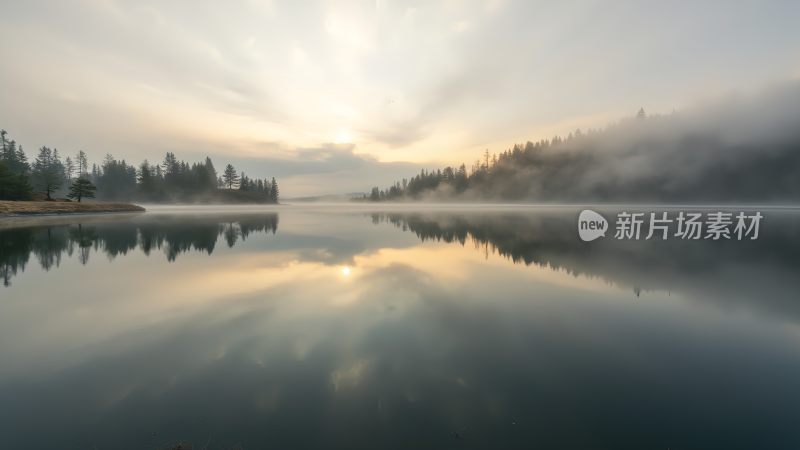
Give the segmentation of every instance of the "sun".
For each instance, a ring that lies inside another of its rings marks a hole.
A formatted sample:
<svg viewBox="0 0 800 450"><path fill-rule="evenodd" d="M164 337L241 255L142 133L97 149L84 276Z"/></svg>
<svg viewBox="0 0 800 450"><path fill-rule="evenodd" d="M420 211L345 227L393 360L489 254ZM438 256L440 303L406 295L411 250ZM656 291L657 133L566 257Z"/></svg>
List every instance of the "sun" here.
<svg viewBox="0 0 800 450"><path fill-rule="evenodd" d="M349 266L345 266L341 268L341 272L342 276L347 277L349 277L351 273L351 270Z"/></svg>
<svg viewBox="0 0 800 450"><path fill-rule="evenodd" d="M335 143L340 144L347 144L352 143L353 139L351 134L349 130L340 130L337 134L335 139Z"/></svg>

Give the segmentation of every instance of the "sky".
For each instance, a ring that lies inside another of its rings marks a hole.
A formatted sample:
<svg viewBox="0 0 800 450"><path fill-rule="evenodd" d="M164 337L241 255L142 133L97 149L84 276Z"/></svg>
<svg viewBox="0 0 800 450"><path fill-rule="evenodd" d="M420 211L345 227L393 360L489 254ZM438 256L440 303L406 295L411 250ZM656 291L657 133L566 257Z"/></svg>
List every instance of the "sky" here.
<svg viewBox="0 0 800 450"><path fill-rule="evenodd" d="M174 151L179 159L198 161L210 155L219 170L229 161L252 177L277 177L284 197L363 192L426 169L472 162L485 150L498 153L516 143L567 134L572 130L603 127L644 107L649 113L680 111L708 98L753 91L800 76L800 3L789 1L514 1L510 0L428 1L291 1L261 0L125 1L121 0L29 1L0 0L0 125L31 154L42 145L58 148L63 155L85 150L96 163L107 153L137 164L142 160L161 161L165 152Z"/></svg>

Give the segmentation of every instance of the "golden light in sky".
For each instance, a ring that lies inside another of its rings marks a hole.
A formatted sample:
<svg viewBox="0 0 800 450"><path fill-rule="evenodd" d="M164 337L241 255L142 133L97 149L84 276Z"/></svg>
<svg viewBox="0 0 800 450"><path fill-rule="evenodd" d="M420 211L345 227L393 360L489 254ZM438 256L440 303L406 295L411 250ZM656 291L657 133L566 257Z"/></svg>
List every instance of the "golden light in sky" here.
<svg viewBox="0 0 800 450"><path fill-rule="evenodd" d="M423 169L471 163L486 150L499 153L518 143L567 135L577 129L601 128L644 107L648 113L666 113L692 105L698 97L760 86L797 76L800 33L785 8L763 8L755 2L726 2L726 20L719 20L718 8L696 11L673 2L661 2L658 12L644 2L627 2L624 16L600 3L554 2L545 9L540 3L520 0L475 0L431 2L371 1L304 2L247 0L217 11L213 2L197 0L201 14L187 14L181 2L82 1L76 2L5 2L0 21L0 52L8 62L0 74L0 125L31 150L47 144L67 153L85 149L93 163L101 161L106 152L135 163L161 160L168 149L183 159L196 162L208 156L218 165L228 163L252 176L277 176L287 197L362 191L419 173ZM682 29L678 40L665 20ZM707 52L696 52L696 41L708 44Z"/></svg>
<svg viewBox="0 0 800 450"><path fill-rule="evenodd" d="M340 144L348 144L353 142L353 138L352 135L349 130L345 129L341 129L337 134L335 139L335 143Z"/></svg>

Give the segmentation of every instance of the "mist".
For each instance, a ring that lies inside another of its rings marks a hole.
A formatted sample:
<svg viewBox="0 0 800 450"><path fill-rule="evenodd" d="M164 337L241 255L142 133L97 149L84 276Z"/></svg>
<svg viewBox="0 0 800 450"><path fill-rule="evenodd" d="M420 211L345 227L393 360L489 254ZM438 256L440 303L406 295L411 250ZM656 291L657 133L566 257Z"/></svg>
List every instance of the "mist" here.
<svg viewBox="0 0 800 450"><path fill-rule="evenodd" d="M567 137L518 145L499 155L496 162L479 160L474 165L466 187L458 188L457 183L437 182L434 188L404 197L422 200L454 200L473 201L500 200L554 202L598 201L605 202L766 202L770 203L793 202L800 200L800 98L800 82L794 80L748 95L736 94L703 103L683 111L650 115L644 112L621 120L602 130L576 131Z"/></svg>

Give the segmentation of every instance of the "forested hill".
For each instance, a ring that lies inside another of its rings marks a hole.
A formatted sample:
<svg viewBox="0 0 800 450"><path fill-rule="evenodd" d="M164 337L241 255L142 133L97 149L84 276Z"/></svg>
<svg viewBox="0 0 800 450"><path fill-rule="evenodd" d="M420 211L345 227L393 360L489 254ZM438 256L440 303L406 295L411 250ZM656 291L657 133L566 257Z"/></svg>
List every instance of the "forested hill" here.
<svg viewBox="0 0 800 450"><path fill-rule="evenodd" d="M648 116L644 111L599 131L575 132L566 137L521 144L495 155L487 152L469 168L464 165L420 173L384 189L374 188L365 200L453 200L569 202L595 201L608 202L760 202L780 203L800 201L800 82L778 86L751 97L730 97L702 107L667 115Z"/></svg>

